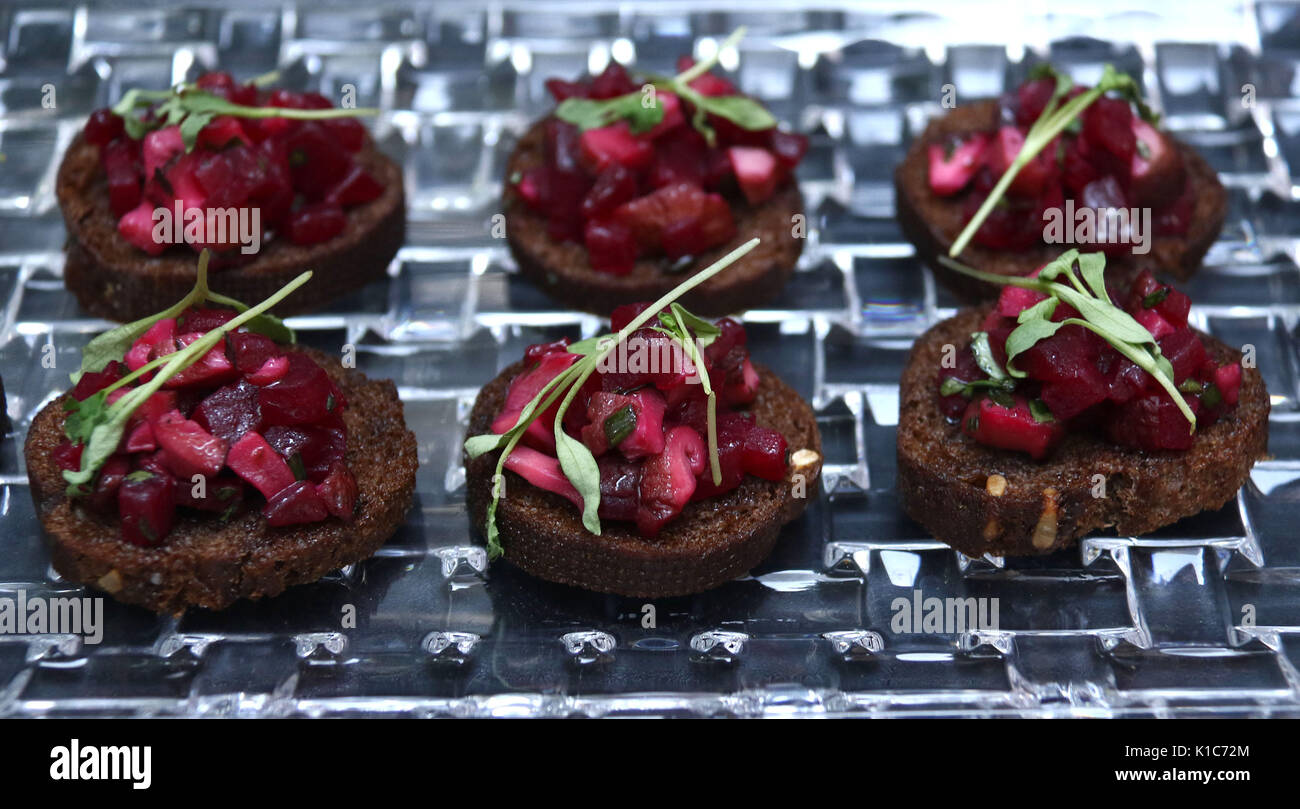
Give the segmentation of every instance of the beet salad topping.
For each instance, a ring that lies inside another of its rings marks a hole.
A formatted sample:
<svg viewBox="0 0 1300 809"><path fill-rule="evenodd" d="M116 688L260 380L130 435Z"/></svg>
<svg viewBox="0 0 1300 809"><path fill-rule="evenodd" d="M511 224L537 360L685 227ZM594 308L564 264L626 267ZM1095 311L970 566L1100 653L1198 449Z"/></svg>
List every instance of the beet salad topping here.
<svg viewBox="0 0 1300 809"><path fill-rule="evenodd" d="M363 125L353 117L367 110L338 110L322 94L263 88L260 82L238 84L226 72L212 72L174 91L151 93L131 92L117 107L94 111L84 129L85 140L99 147L111 204L122 237L151 255L161 254L170 244L154 240L154 209L173 210L178 199L185 209L259 209L261 228L302 246L322 242L340 234L346 225L345 210L380 197L384 187L355 159L369 138ZM194 250L232 251L237 234L220 243L191 243ZM270 107L281 111L281 115L267 116Z"/></svg>
<svg viewBox="0 0 1300 809"><path fill-rule="evenodd" d="M1195 428L1208 427L1237 405L1242 377L1240 362L1219 362L1188 323L1190 300L1184 293L1158 282L1144 271L1128 290L1107 289L1109 298L1144 329L1156 360L1151 366L1164 382L1123 354L1116 345L1078 322L1082 313L1062 300L1044 320L1057 325L1054 332L1025 347L1013 333L1027 321L1026 310L1047 305L1048 295L1018 286L1004 286L997 303L969 344L957 348L955 367L939 369L935 392L942 412L977 442L993 447L1024 452L1036 459L1046 458L1069 431L1092 431L1119 445L1146 450L1186 450L1192 446ZM1175 386L1182 404L1175 402L1165 383ZM1009 359L1009 347L1022 349Z"/></svg>
<svg viewBox="0 0 1300 809"><path fill-rule="evenodd" d="M671 260L697 255L728 242L737 235L732 205L763 203L790 179L809 146L806 136L777 130L775 120L753 100L739 94L731 83L685 57L678 62L679 77L636 84L622 65L613 62L597 77L576 83L553 78L545 84L560 105L544 122L544 162L510 179L510 184L526 205L547 218L549 235L554 241L583 243L593 269L618 275L629 273L639 257L664 256Z"/></svg>
<svg viewBox="0 0 1300 809"><path fill-rule="evenodd" d="M1077 86L1066 88L1069 80L1050 70L1047 75L1029 80L1000 101L1001 122L994 130L956 135L928 147L930 189L939 196L963 196L965 219L969 224L1027 144L1035 153L1019 170L973 236L973 241L988 248L1018 250L1043 243L1045 211L1064 208L1068 199L1075 209L1092 208L1104 219L1105 211L1149 207L1154 236L1186 234L1195 204L1194 188L1187 181L1184 161L1177 145L1161 130L1133 92L1119 97L1095 93L1109 84L1089 90ZM1070 110L1056 135L1045 124L1071 102L1089 91L1094 99L1079 111ZM1121 232L1098 241L1098 247L1111 254L1129 250L1135 234ZM1131 89L1131 78L1107 72L1117 89Z"/></svg>

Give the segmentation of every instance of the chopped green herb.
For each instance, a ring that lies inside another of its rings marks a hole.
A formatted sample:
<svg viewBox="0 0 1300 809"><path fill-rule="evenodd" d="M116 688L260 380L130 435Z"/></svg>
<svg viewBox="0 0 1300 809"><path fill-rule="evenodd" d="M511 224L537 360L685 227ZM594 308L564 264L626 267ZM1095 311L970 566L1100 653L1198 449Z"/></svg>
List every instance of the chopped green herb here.
<svg viewBox="0 0 1300 809"><path fill-rule="evenodd" d="M1041 399L1034 399L1029 401L1029 411L1037 423L1050 423L1056 420L1050 409Z"/></svg>
<svg viewBox="0 0 1300 809"><path fill-rule="evenodd" d="M1142 303L1145 309L1151 309L1157 306L1167 298L1169 293L1169 287L1162 287L1145 296Z"/></svg>
<svg viewBox="0 0 1300 809"><path fill-rule="evenodd" d="M1199 395L1201 403L1204 407L1212 409L1218 407L1223 401L1222 394L1215 384L1209 383L1205 385L1203 392Z"/></svg>
<svg viewBox="0 0 1300 809"><path fill-rule="evenodd" d="M635 430L637 422L636 411L630 404L616 410L607 417L603 424L604 434L609 447L617 447Z"/></svg>

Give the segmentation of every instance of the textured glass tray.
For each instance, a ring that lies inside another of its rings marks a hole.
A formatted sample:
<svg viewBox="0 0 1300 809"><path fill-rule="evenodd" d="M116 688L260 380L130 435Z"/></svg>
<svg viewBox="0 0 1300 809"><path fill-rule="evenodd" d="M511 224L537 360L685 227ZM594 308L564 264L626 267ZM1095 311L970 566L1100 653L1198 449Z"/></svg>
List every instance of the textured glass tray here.
<svg viewBox="0 0 1300 809"><path fill-rule="evenodd" d="M267 601L172 619L106 602L104 642L93 647L72 636L0 636L0 715L320 716L325 715L1081 715L1300 714L1300 542L1300 411L1297 407L1300 211L1289 165L1300 158L1300 105L1291 97L1300 50L1300 13L1272 3L1161 14L1090 2L1088 15L1016 18L954 2L923 13L888 4L749 11L743 3L621 4L436 3L419 8L228 3L132 11L21 3L0 8L0 358L14 429L0 445L0 596L79 593L51 570L26 483L20 447L31 416L64 387L82 344L105 325L81 314L61 284L63 230L51 185L59 156L87 113L134 85L160 86L216 65L245 76L281 65L288 80L336 95L345 83L385 111L375 126L383 147L406 165L410 231L387 282L371 286L332 311L292 321L304 342L334 352L351 343L366 374L396 379L419 444L418 496L408 522L373 559ZM532 342L595 333L597 319L560 310L516 276L504 244L490 232L506 155L521 128L549 105L541 82L634 54L641 66L665 71L679 53L712 46L739 24L749 25L735 78L813 140L800 174L812 230L796 276L776 308L748 313L752 349L816 406L827 454L823 490L753 575L700 596L654 601L656 626L643 626L643 601L596 595L537 581L503 564L489 567L465 515L459 444L476 390ZM1231 190L1227 226L1189 290L1199 305L1198 325L1235 344L1253 344L1273 398L1270 453L1234 503L1141 539L1098 535L1074 550L1035 560L967 559L934 541L899 511L894 491L897 382L911 339L954 307L917 263L893 220L892 168L951 82L961 100L1002 92L1044 55L1089 81L1107 60L1138 73L1174 130L1200 148ZM926 597L999 597L1000 631L923 635L891 632L891 601L920 588ZM47 83L58 91L54 110L41 106ZM1254 86L1254 107L1242 106L1245 83Z"/></svg>

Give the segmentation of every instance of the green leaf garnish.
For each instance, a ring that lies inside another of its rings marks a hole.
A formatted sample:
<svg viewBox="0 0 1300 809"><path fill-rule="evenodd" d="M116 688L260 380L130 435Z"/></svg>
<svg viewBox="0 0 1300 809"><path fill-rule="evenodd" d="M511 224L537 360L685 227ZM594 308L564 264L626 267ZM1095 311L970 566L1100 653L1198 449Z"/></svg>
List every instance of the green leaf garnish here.
<svg viewBox="0 0 1300 809"><path fill-rule="evenodd" d="M1017 276L1003 276L974 269L946 257L940 257L940 262L958 273L1001 286L1019 286L1047 295L1047 299L1022 311L1017 318L1018 325L1006 339L1007 371L1012 377L1023 378L1027 375L1014 366L1014 359L1041 340L1048 338L1066 325L1079 325L1099 335L1121 354L1152 375L1168 393L1190 424L1189 432L1195 432L1196 418L1174 383L1174 371L1152 334L1126 312L1110 300L1104 285L1104 253L1081 254L1072 248L1044 267L1036 278ZM1058 301L1073 306L1082 317L1056 321L1050 320ZM1073 268L1077 261L1080 268L1078 275ZM1055 280L1062 277L1067 280L1068 284Z"/></svg>
<svg viewBox="0 0 1300 809"><path fill-rule="evenodd" d="M714 145L717 133L706 123L708 113L723 118L746 130L763 130L776 126L776 120L765 107L749 97L739 95L725 96L705 96L690 86L690 82L712 69L724 50L735 46L745 34L743 25L718 47L713 56L694 65L690 69L672 77L652 76L650 82L655 88L671 92L694 106L692 126L704 135L710 146ZM642 88L630 93L608 99L569 98L556 107L555 116L584 130L607 126L621 120L627 120L631 131L638 134L650 130L663 119L664 106L656 97L652 106L645 106Z"/></svg>
<svg viewBox="0 0 1300 809"><path fill-rule="evenodd" d="M978 366L991 380L998 381L1010 379L1008 375L994 357L987 332L980 331L972 334L971 350Z"/></svg>
<svg viewBox="0 0 1300 809"><path fill-rule="evenodd" d="M65 423L65 432L71 440L84 444L80 469L62 472L69 485L67 493L70 497L82 495L100 467L117 450L128 420L137 408L170 379L199 360L229 332L255 321L273 306L310 279L313 274L307 270L257 306L246 308L229 321L175 352L159 357L127 375L82 402L68 400L64 406L68 413ZM208 300L207 277L208 251L204 250L200 256L195 288L179 303L156 316L119 327L92 341L87 350L94 346L97 366L88 365L88 358L84 356L82 370L98 371L110 361L121 360L135 337L125 339L128 334L140 335L151 325L164 317L174 316L191 304ZM128 391L112 404L107 404L107 394L140 379L150 372L155 372L149 381ZM121 350L115 354L109 353L109 346Z"/></svg>
<svg viewBox="0 0 1300 809"><path fill-rule="evenodd" d="M703 362L698 352L699 343L687 324L704 322L675 303L683 295L725 269L751 251L761 241L754 237L705 269L691 276L652 304L617 333L590 338L569 346L568 351L582 357L548 382L522 410L515 424L504 433L473 436L464 441L464 451L470 460L497 449L501 450L495 469L493 491L486 518L487 549L490 558L496 559L503 553L495 516L502 492L494 482L500 480L506 461L531 423L559 401L553 425L561 469L583 498L583 522L586 529L596 535L601 533L598 511L600 498L598 465L586 446L570 436L563 430L563 420L566 412L586 382L610 353L622 342L669 306L672 317L667 321L682 330L675 332L696 368L703 369ZM714 483L720 483L721 477L717 451L715 400L706 373L700 372L699 377L708 398L709 450Z"/></svg>
<svg viewBox="0 0 1300 809"><path fill-rule="evenodd" d="M1029 409L1032 416L1037 423L1050 423L1055 421L1055 418L1048 406L1040 399L1034 399L1029 402Z"/></svg>
<svg viewBox="0 0 1300 809"><path fill-rule="evenodd" d="M616 410L607 417L602 425L604 435L608 444L611 448L619 446L635 429L637 424L636 411L631 405L627 405Z"/></svg>
<svg viewBox="0 0 1300 809"><path fill-rule="evenodd" d="M275 107L255 107L236 104L199 88L195 83L182 83L166 90L154 91L137 88L129 90L112 108L113 112L123 118L125 131L130 138L138 140L153 129L178 124L187 153L194 148L199 132L218 115L228 115L245 119L284 118L299 120L318 120L379 114L377 108L358 108L302 109ZM252 80L260 86L273 81L277 74L273 73ZM141 113L152 108L154 115L152 121L146 121Z"/></svg>
<svg viewBox="0 0 1300 809"><path fill-rule="evenodd" d="M961 254L985 220L1005 195L1006 190L1022 168L1032 160L1063 130L1073 123L1087 107L1107 92L1115 91L1137 105L1140 113L1145 119L1153 115L1141 98L1140 86L1129 75L1116 71L1112 65L1107 64L1097 85L1072 99L1064 100L1072 85L1049 66L1050 74L1057 76L1057 85L1052 97L1038 118L1030 128L1021 149L975 214L951 245L947 256L954 258Z"/></svg>

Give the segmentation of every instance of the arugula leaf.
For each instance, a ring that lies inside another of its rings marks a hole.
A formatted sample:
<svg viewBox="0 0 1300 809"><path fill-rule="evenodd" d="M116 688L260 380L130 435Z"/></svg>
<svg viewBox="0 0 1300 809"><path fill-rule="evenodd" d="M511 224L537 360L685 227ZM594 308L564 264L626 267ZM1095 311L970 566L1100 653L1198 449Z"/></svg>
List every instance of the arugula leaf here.
<svg viewBox="0 0 1300 809"><path fill-rule="evenodd" d="M777 126L777 121L766 108L753 99L746 96L735 95L729 96L706 96L690 90L690 99L697 109L726 119L747 130L763 130Z"/></svg>
<svg viewBox="0 0 1300 809"><path fill-rule="evenodd" d="M992 351L987 332L981 331L972 333L972 340L971 349L978 367L988 376L995 381L1007 380L1008 375L998 363Z"/></svg>
<svg viewBox="0 0 1300 809"><path fill-rule="evenodd" d="M1050 409L1041 399L1034 399L1029 402L1029 409L1032 416L1037 423L1050 423L1056 420Z"/></svg>
<svg viewBox="0 0 1300 809"><path fill-rule="evenodd" d="M600 500L600 472L594 457L586 445L571 436L563 429L561 413L557 413L555 431L557 455L562 470L583 498L584 507L582 516L584 527L593 534L600 535L601 527L597 511Z"/></svg>
<svg viewBox="0 0 1300 809"><path fill-rule="evenodd" d="M643 102L642 90L608 99L569 98L562 102L555 111L556 116L562 120L577 125L582 131L607 126L620 120L627 120L632 132L638 134L648 131L662 121L665 109L661 100L656 97L652 106L646 107Z"/></svg>

